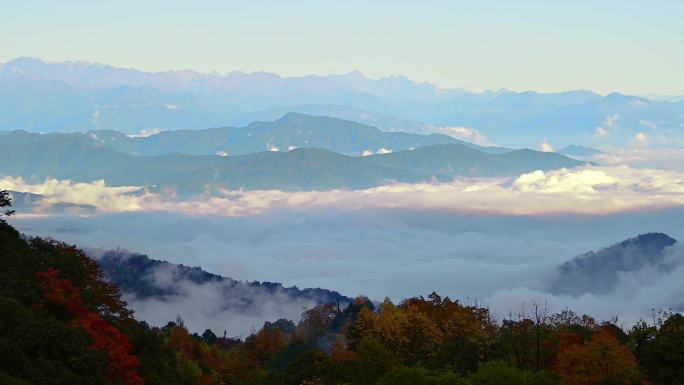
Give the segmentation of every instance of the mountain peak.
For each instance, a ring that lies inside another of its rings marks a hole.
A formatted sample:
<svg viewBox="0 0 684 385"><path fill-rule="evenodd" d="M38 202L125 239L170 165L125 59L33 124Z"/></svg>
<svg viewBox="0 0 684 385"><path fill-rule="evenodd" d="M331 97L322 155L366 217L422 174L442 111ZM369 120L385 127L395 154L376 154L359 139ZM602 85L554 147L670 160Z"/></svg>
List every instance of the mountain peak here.
<svg viewBox="0 0 684 385"><path fill-rule="evenodd" d="M666 234L658 232L649 233L641 234L633 238L627 239L619 244L624 247L628 245L633 244L638 246L642 248L653 248L659 250L661 250L678 242L673 238Z"/></svg>
<svg viewBox="0 0 684 385"><path fill-rule="evenodd" d="M28 57L24 56L26 57L19 57L4 64L9 65L42 65L46 64L45 62L37 58L32 57Z"/></svg>
<svg viewBox="0 0 684 385"><path fill-rule="evenodd" d="M287 112L279 119L277 120L288 120L299 119L311 117L313 116L297 112Z"/></svg>
<svg viewBox="0 0 684 385"><path fill-rule="evenodd" d="M604 97L605 101L616 102L626 102L642 100L642 98L637 97L623 94L618 92L612 92Z"/></svg>
<svg viewBox="0 0 684 385"><path fill-rule="evenodd" d="M646 266L651 266L657 269L667 271L673 267L671 262L667 261L665 249L677 243L675 239L663 233L654 232L642 234L594 252L592 251L576 257L559 266L559 277L552 285L552 291L563 294L580 295L586 293L605 294L614 290L619 280L618 274L622 272L637 272Z"/></svg>
<svg viewBox="0 0 684 385"><path fill-rule="evenodd" d="M115 68L108 65L100 63L80 60L76 61L70 61L52 62L33 57L19 57L4 64L5 68L21 68L35 71L39 70L43 70L49 67L80 67Z"/></svg>
<svg viewBox="0 0 684 385"><path fill-rule="evenodd" d="M4 64L0 66L1 69L17 75L22 75L26 72L31 72L40 70L44 69L48 64L39 59L31 57L19 57Z"/></svg>
<svg viewBox="0 0 684 385"><path fill-rule="evenodd" d="M367 78L361 71L357 69L345 74L344 76L350 78L363 79L367 79Z"/></svg>
<svg viewBox="0 0 684 385"><path fill-rule="evenodd" d="M364 126L363 124L353 121L340 118L331 117L306 114L298 112L287 112L278 119L271 123L286 122L309 122L312 124L322 124L326 126L333 124L338 124L342 123L350 128L357 128L360 126ZM380 131L376 129L378 128L373 127L373 131Z"/></svg>

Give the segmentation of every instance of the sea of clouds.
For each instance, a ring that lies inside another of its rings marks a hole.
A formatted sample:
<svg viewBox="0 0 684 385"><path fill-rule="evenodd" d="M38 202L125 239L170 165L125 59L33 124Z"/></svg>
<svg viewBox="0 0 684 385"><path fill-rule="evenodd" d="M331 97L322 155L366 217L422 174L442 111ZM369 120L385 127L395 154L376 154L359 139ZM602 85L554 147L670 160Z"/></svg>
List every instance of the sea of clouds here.
<svg viewBox="0 0 684 385"><path fill-rule="evenodd" d="M237 279L281 282L287 285L329 288L350 296L362 294L381 301L386 295L395 301L434 291L454 298L482 300L501 316L532 300L544 300L555 312L566 307L604 319L619 315L626 323L650 315L652 309L682 306L682 265L667 273L650 269L622 274L613 292L601 295L588 293L579 297L550 294L548 288L560 264L587 251L596 250L645 232L664 232L677 239L684 239L684 174L678 171L615 166L528 173L514 178L476 179L455 179L452 183L396 184L355 191L337 190L320 192L228 191L177 202L171 194L155 194L138 187L111 187L102 182L85 183L51 180L36 185L11 176L0 179L2 188L44 195L31 212L21 213L10 221L26 234L44 235L89 248L122 248L147 254L152 258L201 267L208 271ZM263 299L261 306L237 315L218 309L217 291L208 286L188 285L177 298L140 300L128 298L139 317L159 325L180 315L188 320L191 327L201 331L205 324L219 332L225 328L238 335L259 327L263 321L283 317L296 319L304 304L290 304L284 299ZM94 215L77 211L57 214L49 212L52 205L67 203L97 207Z"/></svg>
<svg viewBox="0 0 684 385"><path fill-rule="evenodd" d="M48 210L54 205L66 203L93 206L101 213L137 211L168 211L193 215L248 216L281 209L318 210L330 207L346 211L379 208L439 209L455 212L510 215L546 215L563 213L597 215L629 211L667 208L684 205L684 172L622 166L609 167L588 167L544 172L539 170L512 178L470 179L456 179L451 183L394 184L359 190L341 190L288 192L277 190L245 191L226 190L181 201L176 200L173 193L157 194L135 186L111 187L100 181L89 183L73 183L67 180L48 179L40 184L30 183L21 178L7 177L0 178L0 184L4 189L39 194L46 197L35 206L35 213Z"/></svg>

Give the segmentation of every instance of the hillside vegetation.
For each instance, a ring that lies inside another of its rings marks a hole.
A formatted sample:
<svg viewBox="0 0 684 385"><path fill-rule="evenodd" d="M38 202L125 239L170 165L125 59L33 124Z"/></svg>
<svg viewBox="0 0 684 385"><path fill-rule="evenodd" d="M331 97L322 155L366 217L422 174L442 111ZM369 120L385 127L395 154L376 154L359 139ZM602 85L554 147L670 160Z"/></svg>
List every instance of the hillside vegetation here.
<svg viewBox="0 0 684 385"><path fill-rule="evenodd" d="M45 178L68 179L77 182L89 182L102 179L109 185L144 186L161 191L171 189L182 196L203 193L208 187L251 190L274 189L291 191L345 189L360 189L396 182L412 183L438 180L448 182L458 177L486 177L513 176L533 171L576 167L586 164L559 154L541 152L527 149L504 151L495 151L462 143L434 144L407 150L364 156L350 156L320 148L297 148L290 151L265 151L234 156L192 155L193 139L180 140L187 144L185 153L166 153L159 155L138 156L135 151L125 153L123 148L96 143L84 134L31 134L24 132L0 133L0 175L17 176L41 183ZM196 135L196 133L170 133L167 135ZM177 144L169 144L170 148L177 148Z"/></svg>

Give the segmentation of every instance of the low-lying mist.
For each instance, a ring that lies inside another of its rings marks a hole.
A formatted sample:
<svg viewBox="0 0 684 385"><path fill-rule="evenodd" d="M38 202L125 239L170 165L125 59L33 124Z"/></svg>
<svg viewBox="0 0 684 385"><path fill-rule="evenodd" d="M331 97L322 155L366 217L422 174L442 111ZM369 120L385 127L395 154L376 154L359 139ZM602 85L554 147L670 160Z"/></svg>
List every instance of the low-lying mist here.
<svg viewBox="0 0 684 385"><path fill-rule="evenodd" d="M368 189L299 192L269 191L220 191L180 202L171 194L152 193L141 187L109 187L102 182L78 183L50 180L38 184L11 177L0 178L2 188L34 194L11 222L27 234L46 236L88 248L110 249L121 248L176 263L194 266L234 279L280 282L288 286L328 288L348 296L365 295L377 301L389 296L393 301L434 291L453 298L483 300L501 314L507 314L521 304L534 299L547 301L554 311L567 307L605 319L616 315L628 320L649 316L652 308L683 308L682 264L664 272L646 264L635 271L619 273L613 289L599 294L590 292L576 296L550 294L560 264L588 251L601 249L641 233L660 232L684 240L684 176L682 172L617 166L539 171L512 178L456 180L451 183L395 184ZM162 300L128 298L140 317L159 324L181 315L188 320L191 327L201 329L202 325L244 333L270 319L295 318L306 304L283 304L283 298L263 298L263 305L240 314L227 314L218 304L215 289L188 285L177 298ZM681 261L681 247L675 244L669 252L675 261ZM60 204L61 211L50 210Z"/></svg>
<svg viewBox="0 0 684 385"><path fill-rule="evenodd" d="M665 274L645 271L622 275L614 291L606 295L552 296L547 290L560 264L582 253L602 248L641 233L659 231L684 240L684 208L595 216L559 215L538 217L462 214L437 210L383 209L349 211L329 208L313 211L277 210L250 216L196 216L167 212L135 212L86 216L53 215L15 218L11 221L23 232L51 237L86 247L111 248L120 247L147 254L152 258L201 267L208 271L237 279L281 282L287 285L330 288L349 296L362 294L381 301L386 295L395 301L435 291L453 298L479 298L503 315L534 298L546 300L556 311L566 307L606 319L616 315L626 319L647 317L652 309L680 306L682 267ZM302 306L263 305L269 310L233 316L214 310L216 299L210 287L192 287L183 296L171 301L131 301L141 318L160 324L179 315L190 320L192 327L210 326L243 332L267 319L296 317Z"/></svg>

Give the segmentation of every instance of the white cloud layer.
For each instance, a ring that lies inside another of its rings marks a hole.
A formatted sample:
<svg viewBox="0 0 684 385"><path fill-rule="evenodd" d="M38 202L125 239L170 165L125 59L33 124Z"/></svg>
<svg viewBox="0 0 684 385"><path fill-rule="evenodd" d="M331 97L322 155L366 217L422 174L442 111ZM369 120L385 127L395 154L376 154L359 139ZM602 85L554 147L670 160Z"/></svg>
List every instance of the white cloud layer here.
<svg viewBox="0 0 684 385"><path fill-rule="evenodd" d="M605 152L583 160L593 161L599 164L607 166L626 165L637 168L654 168L684 172L684 148L649 148L640 146L629 148L616 148L612 147L604 148Z"/></svg>
<svg viewBox="0 0 684 385"><path fill-rule="evenodd" d="M488 146L495 145L490 141L489 141L485 135L476 129L456 126L428 126L423 130L427 133L439 133L451 136L457 139L484 146Z"/></svg>
<svg viewBox="0 0 684 385"><path fill-rule="evenodd" d="M48 209L54 205L67 203L78 205L88 205L96 207L101 212L135 211L142 210L152 200L159 199L156 195L146 192L140 187L125 186L119 187L108 186L101 180L90 183L73 183L68 180L47 179L44 183L36 184L28 183L23 178L3 177L0 180L0 188L7 190L43 195L43 197L35 208L38 212Z"/></svg>
<svg viewBox="0 0 684 385"><path fill-rule="evenodd" d="M187 201L176 201L171 194L160 194L149 192L139 187L111 187L100 181L89 183L75 183L50 179L41 184L31 184L20 178L0 178L0 186L5 189L44 195L37 207L38 212L44 211L52 205L61 203L91 205L96 207L98 212L142 211L172 211L196 215L240 216L261 214L270 210L287 209L308 210L328 208L347 210L359 210L379 208L439 209L448 211L506 215L546 215L562 213L596 215L651 209L660 209L684 205L684 172L632 168L624 166L611 167L591 167L550 171L537 171L514 178L472 179L458 179L450 183L393 184L361 190L345 190L290 192L275 190L249 191L235 191L223 190L217 196L201 196Z"/></svg>

